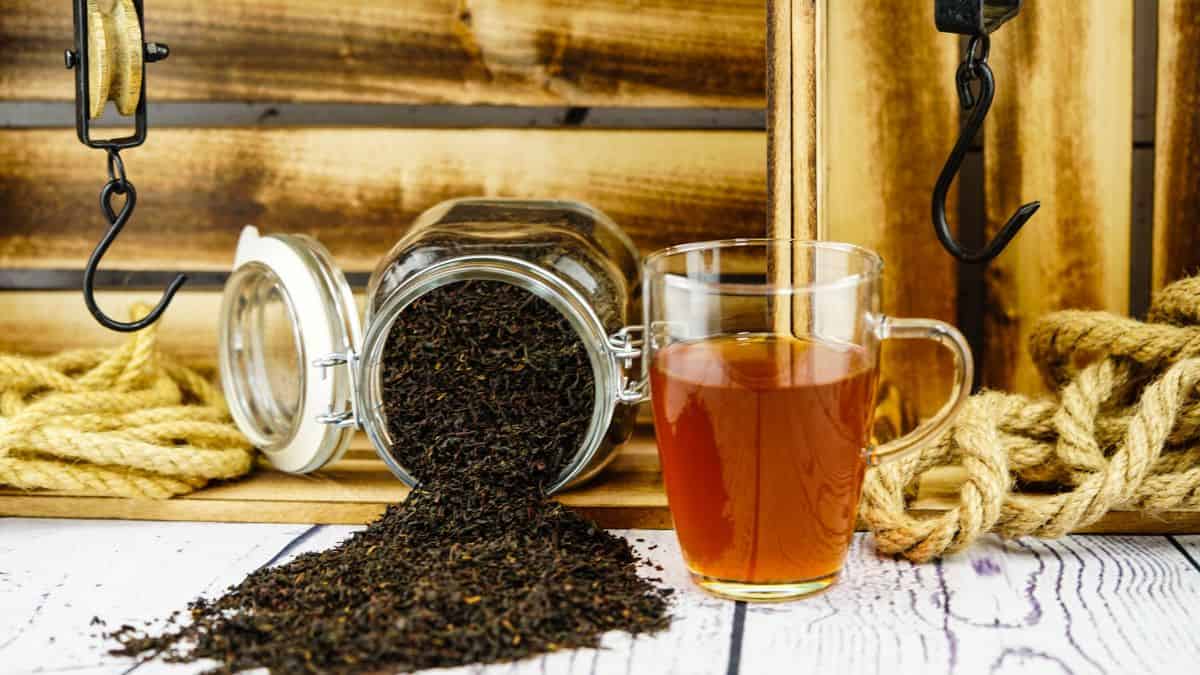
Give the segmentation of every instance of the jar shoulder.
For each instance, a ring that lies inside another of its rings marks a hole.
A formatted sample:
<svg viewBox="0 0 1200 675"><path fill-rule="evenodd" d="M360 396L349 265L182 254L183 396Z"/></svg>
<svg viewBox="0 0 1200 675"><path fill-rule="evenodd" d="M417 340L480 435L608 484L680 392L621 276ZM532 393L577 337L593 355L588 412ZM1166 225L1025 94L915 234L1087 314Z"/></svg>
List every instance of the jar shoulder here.
<svg viewBox="0 0 1200 675"><path fill-rule="evenodd" d="M382 260L372 275L368 290L370 306L377 307L407 283L438 264L470 257L514 258L533 264L560 277L585 295L608 304L629 297L640 284L637 252L630 239L607 215L584 203L565 201L464 198L440 203L419 216ZM621 311L621 317L606 317L615 320L623 320L625 312Z"/></svg>

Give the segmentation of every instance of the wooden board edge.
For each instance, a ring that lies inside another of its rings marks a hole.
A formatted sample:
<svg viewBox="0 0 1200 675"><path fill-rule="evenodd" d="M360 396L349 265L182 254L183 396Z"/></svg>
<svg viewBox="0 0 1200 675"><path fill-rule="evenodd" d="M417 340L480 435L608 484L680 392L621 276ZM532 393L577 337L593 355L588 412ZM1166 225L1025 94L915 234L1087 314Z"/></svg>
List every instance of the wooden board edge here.
<svg viewBox="0 0 1200 675"><path fill-rule="evenodd" d="M362 525L370 522L384 512L388 504L381 502L324 502L256 501L251 504L237 500L180 499L156 501L153 509L148 509L146 500L31 494L25 495L0 495L0 517L112 519L150 521L192 521L249 523ZM1073 534L1200 534L1200 511L1174 510L1154 514L1132 511L1112 511L1092 525L1076 530ZM607 529L672 529L669 509L663 505L627 507L605 506L572 506L575 510ZM915 512L918 517L934 517L951 505L947 502L944 507L930 505ZM861 520L856 527L860 531L867 531Z"/></svg>
<svg viewBox="0 0 1200 675"><path fill-rule="evenodd" d="M0 518L13 517L60 519L110 519L136 521L254 523L331 525L364 525L381 516L389 504L382 502L325 502L257 501L250 504L237 500L179 499L156 501L153 508L148 508L145 500L113 498L30 495L0 495ZM572 508L607 529L671 529L670 512L664 507L633 507L584 506Z"/></svg>

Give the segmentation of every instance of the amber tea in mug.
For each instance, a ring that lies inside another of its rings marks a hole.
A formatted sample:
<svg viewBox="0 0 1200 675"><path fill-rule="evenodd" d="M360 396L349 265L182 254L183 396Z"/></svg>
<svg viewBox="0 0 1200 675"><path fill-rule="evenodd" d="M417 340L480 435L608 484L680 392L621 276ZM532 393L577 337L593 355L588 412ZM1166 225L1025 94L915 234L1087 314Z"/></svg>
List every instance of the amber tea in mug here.
<svg viewBox="0 0 1200 675"><path fill-rule="evenodd" d="M704 589L722 596L750 600L787 600L822 590L838 578L855 528L858 503L866 467L915 448L944 427L966 395L971 375L971 356L959 331L939 321L889 318L879 313L879 257L867 250L845 244L783 240L740 240L686 245L657 253L646 259L646 331L644 353L665 486L678 540L692 576ZM879 370L879 342L888 338L919 338L939 341L952 351L958 378L949 402L939 413L905 437L875 448L870 440Z"/></svg>
<svg viewBox="0 0 1200 675"><path fill-rule="evenodd" d="M856 509L865 466L866 431L873 409L878 369L863 348L788 337L754 334L675 343L656 353L650 370L656 418L665 421L657 434L665 479L671 494L674 524L693 570L704 577L766 583L787 578L820 578L837 572L854 530Z"/></svg>

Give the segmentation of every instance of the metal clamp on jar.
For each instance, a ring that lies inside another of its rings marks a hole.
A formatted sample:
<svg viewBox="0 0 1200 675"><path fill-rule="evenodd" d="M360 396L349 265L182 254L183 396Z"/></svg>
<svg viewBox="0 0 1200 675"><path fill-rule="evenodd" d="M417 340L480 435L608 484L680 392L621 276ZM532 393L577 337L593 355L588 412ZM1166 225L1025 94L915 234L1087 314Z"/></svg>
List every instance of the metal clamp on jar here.
<svg viewBox="0 0 1200 675"><path fill-rule="evenodd" d="M547 301L565 316L585 347L593 370L595 396L592 418L581 445L550 488L551 493L583 482L603 468L632 431L640 393L634 373L632 337L623 329L640 292L640 271L636 247L611 219L591 207L576 202L462 199L440 203L422 214L373 271L368 285L365 335L349 285L325 248L313 238L295 235L262 235L253 227L245 227L239 239L233 272L225 288L219 326L219 361L223 387L236 423L281 471L309 473L341 458L357 428L362 428L393 473L411 487L419 480L395 459L383 409L382 354L395 321L416 298L447 284L471 280L508 282Z"/></svg>

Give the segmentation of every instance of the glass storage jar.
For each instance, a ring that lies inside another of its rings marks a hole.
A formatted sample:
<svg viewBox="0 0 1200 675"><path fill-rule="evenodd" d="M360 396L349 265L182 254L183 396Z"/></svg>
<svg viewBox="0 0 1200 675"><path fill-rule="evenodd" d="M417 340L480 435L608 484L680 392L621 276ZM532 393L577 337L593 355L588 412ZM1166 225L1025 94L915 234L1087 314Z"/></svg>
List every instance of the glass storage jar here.
<svg viewBox="0 0 1200 675"><path fill-rule="evenodd" d="M604 467L631 433L641 392L633 372L636 339L625 326L641 290L637 249L613 221L595 209L577 202L492 199L458 199L437 204L419 217L372 272L368 285L364 330L348 283L322 244L303 235L262 235L250 225L240 235L233 270L225 288L219 325L219 368L225 393L236 424L279 470L298 473L311 472L342 457L356 429L361 427L392 472L410 487L418 481L389 452L392 443L382 409L381 366L383 351L394 322L417 297L447 284L473 279L506 282L543 298L564 315L587 350L595 380L592 418L581 445L550 488L551 492L584 482Z"/></svg>

